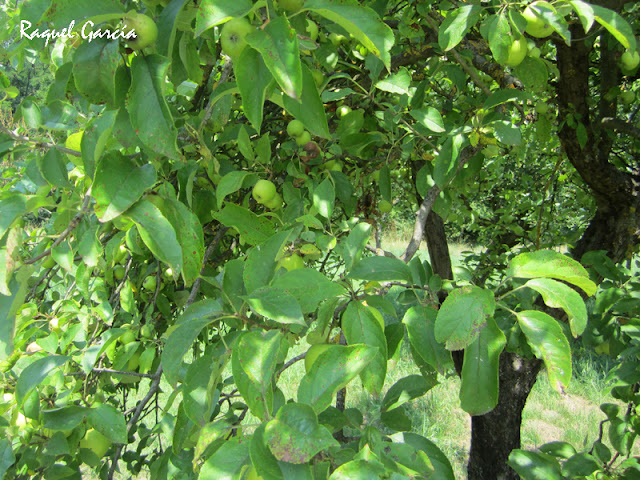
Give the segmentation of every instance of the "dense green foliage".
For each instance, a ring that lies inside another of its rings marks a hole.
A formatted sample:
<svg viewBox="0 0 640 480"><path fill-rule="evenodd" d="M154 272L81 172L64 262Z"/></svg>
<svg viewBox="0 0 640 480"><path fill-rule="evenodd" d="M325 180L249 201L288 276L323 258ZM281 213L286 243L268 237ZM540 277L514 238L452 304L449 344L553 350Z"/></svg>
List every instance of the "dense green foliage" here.
<svg viewBox="0 0 640 480"><path fill-rule="evenodd" d="M291 479L454 478L449 461L432 441L414 433L406 409L447 375L461 375L460 406L476 419L490 412L510 393L501 391L505 353L544 366L551 386L561 394L572 378L571 337L621 358L614 396L629 406L603 405L609 439L587 447L553 443L533 452L513 449L508 464L524 478L638 478L640 463L630 453L638 432L638 315L636 188L615 205L612 245L588 241L618 179L637 178L639 132L633 127L639 6L632 2L546 2L286 0L91 0L9 0L0 14L9 27L0 33L1 168L0 213L0 413L0 477L73 479L89 466L103 478L144 474L154 479ZM567 93L560 55L580 55L586 47L594 78L582 100L600 114L587 118ZM451 277L445 238L436 234L443 219L451 236L469 239L485 247ZM381 230L391 216L415 222L415 233L401 256L381 250ZM278 381L282 372L304 357L291 354L294 346L310 352L305 376L286 395ZM417 372L385 388L386 371L397 361L403 344L409 345ZM372 417L347 403L353 381L383 402ZM606 168L598 177L588 165L590 149L597 149ZM429 240L431 263L415 254L424 236ZM44 68L35 84L25 83L25 72ZM75 21L74 36L50 37ZM586 255L559 254L554 248L568 246ZM137 39L128 35L127 21L137 29Z"/></svg>

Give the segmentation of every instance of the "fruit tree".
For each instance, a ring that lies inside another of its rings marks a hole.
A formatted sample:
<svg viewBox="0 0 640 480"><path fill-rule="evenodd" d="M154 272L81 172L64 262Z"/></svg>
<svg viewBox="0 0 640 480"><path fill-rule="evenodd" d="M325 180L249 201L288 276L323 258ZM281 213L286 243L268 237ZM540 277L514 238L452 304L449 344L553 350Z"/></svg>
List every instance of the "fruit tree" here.
<svg viewBox="0 0 640 480"><path fill-rule="evenodd" d="M102 478L208 479L454 479L450 462L433 441L414 432L407 407L448 376L460 376L459 404L472 418L469 479L637 478L640 462L630 455L640 424L638 414L640 313L638 267L640 181L638 107L640 4L618 0L509 1L505 0L142 0L5 0L0 13L0 181L0 478L78 478L90 468ZM572 378L572 350L581 346L621 356L613 396L628 406L603 405L603 433L593 445L548 444L535 451L521 450L520 423L527 396L542 371L560 395ZM386 251L381 239L390 217L411 220L411 235L402 251ZM453 269L447 245L455 235L483 246ZM414 373L390 385L386 376L400 358L409 359ZM25 76L36 64L50 79L36 93L25 86ZM377 405L365 416L348 392L361 386ZM311 352L294 385L283 382L281 374L301 362Z"/></svg>

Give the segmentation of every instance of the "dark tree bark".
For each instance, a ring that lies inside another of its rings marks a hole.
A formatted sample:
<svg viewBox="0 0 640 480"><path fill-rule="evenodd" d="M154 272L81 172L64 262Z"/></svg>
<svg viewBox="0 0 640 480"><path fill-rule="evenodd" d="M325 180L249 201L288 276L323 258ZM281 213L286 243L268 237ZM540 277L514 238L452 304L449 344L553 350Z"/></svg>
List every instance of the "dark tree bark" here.
<svg viewBox="0 0 640 480"><path fill-rule="evenodd" d="M472 432L470 456L468 466L468 480L504 479L508 480L520 478L507 464L510 451L521 447L520 431L523 408L536 379L542 363L536 359L525 359L515 354L503 352L500 359L499 379L500 378L499 402L494 410L485 415L472 417ZM453 279L452 267L442 218L432 211L427 218L425 234L433 271L444 279ZM462 369L463 351L452 352L455 366L459 374Z"/></svg>
<svg viewBox="0 0 640 480"><path fill-rule="evenodd" d="M617 167L610 161L611 151L616 139L615 134L600 127L601 120L616 114L615 101L608 101L603 95L618 83L619 73L616 61L616 51L607 49L610 34L603 34L600 39L601 49L599 77L589 77L596 74L590 68L591 43L577 41L568 46L562 42L557 42L557 65L561 76L556 86L559 111L558 122L563 126L558 133L562 147L569 160L592 192L596 203L596 212L587 229L571 253L578 261L587 251L604 249L615 263L626 258L640 239L640 216L636 213L640 202L640 169L637 163L623 170ZM587 132L586 142L582 146L577 130L567 121L569 116L579 117ZM597 114L591 111L590 104L591 81L599 87L601 97ZM573 38L584 38L585 34L580 24L575 24L570 27Z"/></svg>
<svg viewBox="0 0 640 480"><path fill-rule="evenodd" d="M521 478L507 464L510 452L521 447L521 430L522 412L542 364L539 359L525 359L515 354L504 351L500 357L499 376L499 400L495 409L485 415L472 417L471 447L468 468L468 480L515 480Z"/></svg>

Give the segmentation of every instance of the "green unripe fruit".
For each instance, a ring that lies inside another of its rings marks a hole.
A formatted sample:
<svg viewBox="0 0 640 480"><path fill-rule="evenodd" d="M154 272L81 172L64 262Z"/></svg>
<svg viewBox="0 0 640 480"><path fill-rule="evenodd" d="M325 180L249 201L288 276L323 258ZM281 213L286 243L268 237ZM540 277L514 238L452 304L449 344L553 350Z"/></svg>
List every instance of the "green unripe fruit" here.
<svg viewBox="0 0 640 480"><path fill-rule="evenodd" d="M382 213L387 213L391 212L393 206L392 203L386 200L381 200L378 205L379 211Z"/></svg>
<svg viewBox="0 0 640 480"><path fill-rule="evenodd" d="M245 38L246 36L255 30L246 18L242 17L243 18L235 18L227 22L223 27L220 36L222 51L227 55L233 59L236 60L247 45Z"/></svg>
<svg viewBox="0 0 640 480"><path fill-rule="evenodd" d="M307 143L311 141L311 137L309 132L308 131L304 131L300 136L296 137L296 142L298 146L303 146L307 144Z"/></svg>
<svg viewBox="0 0 640 480"><path fill-rule="evenodd" d="M283 203L283 200L280 194L276 193L274 197L264 203L265 207L269 208L271 210L276 210L282 207Z"/></svg>
<svg viewBox="0 0 640 480"><path fill-rule="evenodd" d="M114 268L113 272L114 278L118 281L119 281L123 280L125 273L125 267L121 265L116 265Z"/></svg>
<svg viewBox="0 0 640 480"><path fill-rule="evenodd" d="M257 182L254 187L252 191L252 195L255 200L259 203L264 204L270 200L275 197L276 193L277 193L275 185L271 181L262 179Z"/></svg>
<svg viewBox="0 0 640 480"><path fill-rule="evenodd" d="M554 31L553 27L546 22L542 16L542 13L546 10L556 12L555 8L548 2L542 0L531 3L522 14L527 21L527 26L525 32L532 36L538 38L543 38L549 36Z"/></svg>
<svg viewBox="0 0 640 480"><path fill-rule="evenodd" d="M136 39L132 38L127 41L129 47L135 50L140 50L153 44L157 40L158 30L154 20L143 14L133 13L128 13L124 20L127 30L132 29L135 31Z"/></svg>
<svg viewBox="0 0 640 480"><path fill-rule="evenodd" d="M48 256L42 264L43 268L49 269L54 267L56 264L55 260L50 256Z"/></svg>
<svg viewBox="0 0 640 480"><path fill-rule="evenodd" d="M337 111L339 117L341 118L345 116L351 112L352 110L349 106L345 105L343 105L339 107Z"/></svg>
<svg viewBox="0 0 640 480"><path fill-rule="evenodd" d="M514 67L518 65L523 61L527 54L528 48L526 39L520 38L513 41L508 50L508 57L505 63L507 66Z"/></svg>
<svg viewBox="0 0 640 480"><path fill-rule="evenodd" d="M136 339L135 333L131 330L127 330L117 339L119 340L121 344L126 345L135 341Z"/></svg>
<svg viewBox="0 0 640 480"><path fill-rule="evenodd" d="M149 339L153 337L154 330L153 326L149 324L146 324L141 327L140 331L140 335L144 338Z"/></svg>
<svg viewBox="0 0 640 480"><path fill-rule="evenodd" d="M634 70L640 63L640 54L636 51L632 51L626 50L620 58L620 63L622 68L628 71Z"/></svg>
<svg viewBox="0 0 640 480"><path fill-rule="evenodd" d="M346 37L343 35L335 33L331 33L329 36L329 39L334 46L334 47L338 48L342 42L346 40Z"/></svg>
<svg viewBox="0 0 640 480"><path fill-rule="evenodd" d="M536 112L540 114L544 114L548 112L549 108L548 104L544 103L546 102L539 101L538 103L537 101L535 108Z"/></svg>
<svg viewBox="0 0 640 480"><path fill-rule="evenodd" d="M304 262L300 256L294 253L293 255L284 258L280 261L279 266L284 268L289 271L295 270L299 269L304 268Z"/></svg>
<svg viewBox="0 0 640 480"><path fill-rule="evenodd" d="M287 126L287 133L292 137L298 137L304 133L305 131L304 124L300 121L295 119L291 121L290 121L288 125Z"/></svg>
<svg viewBox="0 0 640 480"><path fill-rule="evenodd" d="M277 3L279 7L287 11L292 12L296 12L300 10L304 4L304 0L278 0Z"/></svg>
<svg viewBox="0 0 640 480"><path fill-rule="evenodd" d="M619 97L622 103L625 104L630 104L634 102L636 98L636 96L635 92L629 91L625 91L621 93Z"/></svg>
<svg viewBox="0 0 640 480"><path fill-rule="evenodd" d="M142 288L148 291L155 291L155 290L157 286L157 280L155 276L151 275L148 275L144 280L142 286Z"/></svg>
<svg viewBox="0 0 640 480"><path fill-rule="evenodd" d="M111 446L111 441L105 436L99 432L94 429L88 429L84 437L79 444L80 448L84 448L92 450L96 455L96 456L100 458L104 457L107 452Z"/></svg>

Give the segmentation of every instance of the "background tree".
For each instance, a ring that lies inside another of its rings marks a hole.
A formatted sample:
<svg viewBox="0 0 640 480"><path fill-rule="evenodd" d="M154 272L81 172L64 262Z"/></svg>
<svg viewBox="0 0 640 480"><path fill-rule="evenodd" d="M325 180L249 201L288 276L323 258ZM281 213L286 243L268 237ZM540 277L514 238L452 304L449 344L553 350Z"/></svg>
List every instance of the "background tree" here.
<svg viewBox="0 0 640 480"><path fill-rule="evenodd" d="M404 2L198 0L130 1L33 0L7 3L2 13L14 28L2 32L4 71L0 76L3 103L18 99L0 131L3 180L0 200L0 339L4 392L0 471L11 478L78 478L85 464L107 479L126 469L133 476L148 468L151 478L239 479L454 478L450 463L433 442L413 432L405 408L451 373L461 376L460 404L473 418L468 478L573 478L620 474L632 479L639 466L630 453L637 431L637 299L636 264L630 261L638 246L636 92L638 7L634 2ZM554 443L536 452L519 451L522 409L541 369L560 393L571 379L571 336L623 355L615 397L629 404L626 412L603 405L613 455L600 439L586 451ZM398 256L381 248L382 226L393 209L415 210L413 237ZM452 269L447 243L451 233L473 235L486 248L469 257L465 268ZM36 98L13 72L27 64L44 66L55 75L45 95ZM371 419L349 403L348 388L359 381L370 395L382 398L380 410ZM421 375L409 375L385 389L386 372L406 347ZM293 394L283 391L280 374L305 357L306 372ZM75 38L46 38L76 21ZM31 22L30 38L19 38L21 21ZM415 254L424 238L431 261ZM552 249L569 244L568 256ZM124 38L133 26L138 38Z"/></svg>

